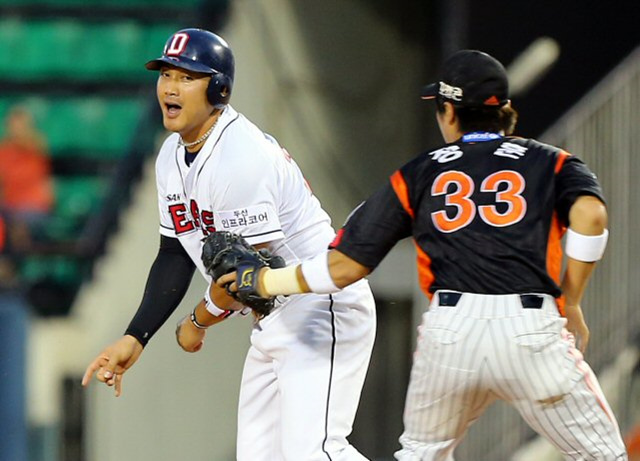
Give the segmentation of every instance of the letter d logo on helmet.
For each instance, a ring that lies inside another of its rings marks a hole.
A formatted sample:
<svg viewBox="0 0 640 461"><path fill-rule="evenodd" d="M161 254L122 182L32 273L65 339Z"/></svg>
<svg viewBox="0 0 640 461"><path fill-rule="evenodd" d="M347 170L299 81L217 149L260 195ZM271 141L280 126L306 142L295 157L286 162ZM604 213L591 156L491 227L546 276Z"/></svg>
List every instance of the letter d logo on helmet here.
<svg viewBox="0 0 640 461"><path fill-rule="evenodd" d="M207 97L210 103L216 108L221 109L229 102L233 84L235 64L233 54L229 46L224 39L214 33L200 29L191 28L177 31L166 42L162 56L146 63L145 67L149 70L159 70L164 66L171 66L187 70L211 75L211 80L207 89Z"/></svg>

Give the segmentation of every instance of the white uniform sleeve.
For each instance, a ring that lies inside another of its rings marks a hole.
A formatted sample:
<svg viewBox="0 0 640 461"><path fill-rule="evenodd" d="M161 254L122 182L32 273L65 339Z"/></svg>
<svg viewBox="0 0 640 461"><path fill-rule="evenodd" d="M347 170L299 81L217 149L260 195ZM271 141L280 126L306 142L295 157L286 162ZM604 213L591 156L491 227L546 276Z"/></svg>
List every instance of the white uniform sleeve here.
<svg viewBox="0 0 640 461"><path fill-rule="evenodd" d="M214 223L216 230L233 232L241 235L252 245L283 239L284 235L278 213L280 200L279 193L279 188L280 177L276 163L271 156L281 154L268 151L271 146L259 146L268 150L251 156L251 161L244 161L241 153L230 164L230 168L223 177L225 178L223 188L219 183L211 189L218 192L219 196L213 198L213 203L217 205L214 209Z"/></svg>

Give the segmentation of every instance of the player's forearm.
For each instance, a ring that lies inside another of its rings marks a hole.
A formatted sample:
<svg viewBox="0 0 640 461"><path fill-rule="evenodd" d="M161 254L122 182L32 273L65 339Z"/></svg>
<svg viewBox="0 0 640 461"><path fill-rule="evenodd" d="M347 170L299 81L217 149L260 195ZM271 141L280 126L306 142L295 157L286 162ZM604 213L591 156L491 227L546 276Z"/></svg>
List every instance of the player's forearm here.
<svg viewBox="0 0 640 461"><path fill-rule="evenodd" d="M337 250L332 250L294 267L267 270L261 273L261 290L269 296L285 294L307 293L311 292L320 293L330 293L335 292L359 280L367 275L370 270Z"/></svg>
<svg viewBox="0 0 640 461"><path fill-rule="evenodd" d="M204 299L198 303L198 304L193 311L192 324L207 328L220 322L224 320L227 316L217 316L208 311Z"/></svg>
<svg viewBox="0 0 640 461"><path fill-rule="evenodd" d="M159 252L150 270L142 301L137 311L124 334L135 337L144 346L164 323L175 310L185 295L195 270L195 266L186 253L173 245L177 242L168 241L163 238Z"/></svg>
<svg viewBox="0 0 640 461"><path fill-rule="evenodd" d="M585 290L592 272L595 267L595 263L587 263L568 258L567 265L561 287L565 300L566 305L571 306L579 305L582 299Z"/></svg>
<svg viewBox="0 0 640 461"><path fill-rule="evenodd" d="M337 250L331 250L328 254L328 264L331 277L336 286L340 288L343 288L365 277L370 273L370 269L359 263Z"/></svg>

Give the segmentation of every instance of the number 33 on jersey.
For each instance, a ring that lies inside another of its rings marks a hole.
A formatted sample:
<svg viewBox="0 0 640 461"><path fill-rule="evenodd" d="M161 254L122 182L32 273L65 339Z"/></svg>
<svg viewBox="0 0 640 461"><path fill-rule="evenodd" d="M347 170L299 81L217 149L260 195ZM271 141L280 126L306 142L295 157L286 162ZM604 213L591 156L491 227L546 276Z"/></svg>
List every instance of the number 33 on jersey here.
<svg viewBox="0 0 640 461"><path fill-rule="evenodd" d="M423 287L431 292L441 286L479 293L550 292L560 295L559 282L562 253L560 240L568 223L568 211L578 194L590 194L602 198L602 193L595 177L582 161L562 150L533 140L512 137L506 138L490 133L473 134L435 151L424 153L391 175L391 187L400 204L396 219L399 233L421 228L420 234L413 235L418 249ZM526 261L531 273L524 274L509 265L513 257ZM468 287L478 273L487 274L480 286ZM458 262L455 272L444 271L441 267L453 267L445 262ZM410 227L403 215L417 223ZM510 255L504 254L504 248L509 248Z"/></svg>

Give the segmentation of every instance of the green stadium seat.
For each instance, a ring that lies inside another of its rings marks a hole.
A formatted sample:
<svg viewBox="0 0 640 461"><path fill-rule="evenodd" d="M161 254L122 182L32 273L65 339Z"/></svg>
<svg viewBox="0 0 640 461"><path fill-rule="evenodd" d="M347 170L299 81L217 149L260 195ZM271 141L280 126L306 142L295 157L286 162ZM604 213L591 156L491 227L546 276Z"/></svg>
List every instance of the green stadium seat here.
<svg viewBox="0 0 640 461"><path fill-rule="evenodd" d="M24 25L22 21L15 19L0 19L0 69L6 72L15 72L16 76L20 76L29 65L22 59L16 59L22 55L23 51Z"/></svg>
<svg viewBox="0 0 640 461"><path fill-rule="evenodd" d="M92 213L99 211L101 203L106 192L109 178L95 177L58 177L54 179L55 205L53 215L59 219L77 222L82 221Z"/></svg>
<svg viewBox="0 0 640 461"><path fill-rule="evenodd" d="M177 27L173 24L158 24L147 26L128 20L103 23L81 22L69 19L37 20L0 19L0 70L4 79L24 82L26 80L40 81L50 78L67 78L79 81L97 81L106 80L111 82L115 79L122 81L153 81L153 75L144 69L144 63L158 55L167 38Z"/></svg>
<svg viewBox="0 0 640 461"><path fill-rule="evenodd" d="M59 6L87 6L98 5L102 7L134 7L138 8L143 7L156 8L159 6L174 7L178 4L173 0L0 0L0 6L44 5ZM179 5L186 8L196 6L204 0L181 0Z"/></svg>
<svg viewBox="0 0 640 461"><path fill-rule="evenodd" d="M142 111L142 105L138 101L122 100L115 101L110 104L104 120L105 125L113 127L106 140L105 146L110 152L119 154L127 149L131 142Z"/></svg>
<svg viewBox="0 0 640 461"><path fill-rule="evenodd" d="M66 285L73 285L82 280L81 263L73 257L67 256L32 256L27 258L22 262L20 273L23 280L29 284L45 279L49 278Z"/></svg>
<svg viewBox="0 0 640 461"><path fill-rule="evenodd" d="M82 73L88 74L95 79L129 79L133 76L142 74L144 62L140 52L143 47L144 34L142 27L132 22L124 22L120 23L96 24L86 30L86 37L84 43L84 55Z"/></svg>
<svg viewBox="0 0 640 461"><path fill-rule="evenodd" d="M76 239L91 215L98 212L102 206L109 183L110 178L97 176L62 176L54 178L55 207L48 220L44 235L45 239L51 241L72 241Z"/></svg>
<svg viewBox="0 0 640 461"><path fill-rule="evenodd" d="M84 40L84 28L81 24L71 20L58 20L54 21L40 21L28 23L26 30L29 36L25 38L25 45L28 50L28 60L30 67L27 71L27 75L37 79L65 76L75 73L77 70L81 47L79 46Z"/></svg>
<svg viewBox="0 0 640 461"><path fill-rule="evenodd" d="M145 63L150 60L154 59L161 55L163 47L166 42L171 35L171 34L175 32L177 28L174 24L155 24L146 28L144 46L141 52L143 55L143 60Z"/></svg>
<svg viewBox="0 0 640 461"><path fill-rule="evenodd" d="M48 98L31 96L26 98L0 98L0 119L4 120L7 112L12 105L19 102L27 106L35 116L36 124L44 132L52 157L71 152L76 155L116 159L125 154L135 132L136 126L142 112L143 104L141 100L125 98L109 99L96 97Z"/></svg>

